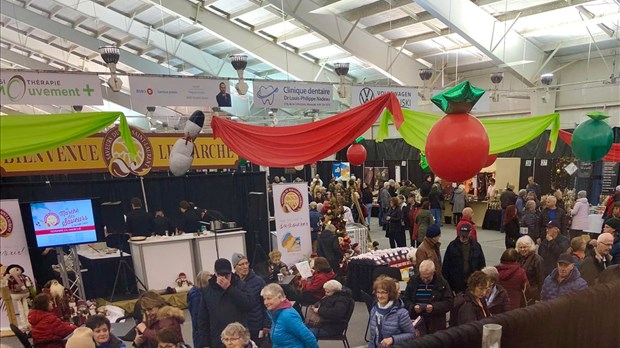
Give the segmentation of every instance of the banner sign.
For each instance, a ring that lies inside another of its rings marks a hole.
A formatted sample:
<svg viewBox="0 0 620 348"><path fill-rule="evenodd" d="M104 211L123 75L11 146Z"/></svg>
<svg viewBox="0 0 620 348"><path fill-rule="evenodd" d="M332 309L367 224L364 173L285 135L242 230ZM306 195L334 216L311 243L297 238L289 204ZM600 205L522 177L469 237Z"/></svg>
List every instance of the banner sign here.
<svg viewBox="0 0 620 348"><path fill-rule="evenodd" d="M309 221L308 183L273 184L274 210L277 240L277 249L281 251L282 255L282 261L290 266L298 262L308 260L312 250L311 237L310 235L311 229Z"/></svg>
<svg viewBox="0 0 620 348"><path fill-rule="evenodd" d="M103 105L101 83L98 76L93 74L49 73L28 72L7 70L0 70L0 96L3 104L58 105Z"/></svg>
<svg viewBox="0 0 620 348"><path fill-rule="evenodd" d="M35 281L30 259L27 243L20 210L18 200L14 199L0 200L0 263L2 266L2 274L7 266L14 265L20 265L24 270L24 275L28 276L32 281ZM0 327L2 331L10 330L10 325L8 313L8 308L5 302L0 304ZM3 297L2 301L6 300Z"/></svg>
<svg viewBox="0 0 620 348"><path fill-rule="evenodd" d="M131 99L134 106L145 108L147 106L207 106L232 107L232 99L228 90L229 85L228 81L212 79L185 77L163 77L133 76L129 76L129 81L131 92Z"/></svg>
<svg viewBox="0 0 620 348"><path fill-rule="evenodd" d="M144 176L152 170L157 171L167 171L169 167L169 160L170 152L177 139L182 138L183 134L152 134L146 135L135 128L131 127L131 132L137 152L136 158L132 162L125 144L121 139L119 130L116 126L104 134L98 134L52 150L36 154L7 159L0 162L0 169L3 176L15 176L57 174L107 172L118 177L125 177L129 175ZM239 159L238 155L228 148L221 139L215 139L209 136L199 135L195 142L192 169L235 168Z"/></svg>
<svg viewBox="0 0 620 348"><path fill-rule="evenodd" d="M417 89L409 87L384 87L360 85L353 85L351 91L351 107L356 107L372 100L386 93L393 92L399 100L401 107L411 109L416 106L417 96Z"/></svg>
<svg viewBox="0 0 620 348"><path fill-rule="evenodd" d="M340 181L346 181L350 180L350 163L348 162L336 162L332 164L332 175L335 180Z"/></svg>
<svg viewBox="0 0 620 348"><path fill-rule="evenodd" d="M253 81L254 101L254 106L258 107L273 108L295 108L322 109L331 108L332 102L333 86L330 84L316 84L293 82L271 81Z"/></svg>

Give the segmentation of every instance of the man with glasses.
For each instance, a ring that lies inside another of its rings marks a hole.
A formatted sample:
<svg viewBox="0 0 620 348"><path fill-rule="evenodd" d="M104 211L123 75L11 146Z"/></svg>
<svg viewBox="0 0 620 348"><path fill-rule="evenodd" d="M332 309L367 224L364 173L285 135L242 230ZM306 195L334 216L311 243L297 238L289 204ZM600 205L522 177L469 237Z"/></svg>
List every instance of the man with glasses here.
<svg viewBox="0 0 620 348"><path fill-rule="evenodd" d="M408 282L404 300L410 305L410 318L417 319L420 315L423 319L423 324L421 328L422 334L431 334L435 332L446 328L446 313L452 308L453 300L453 295L448 283L441 274L437 274L433 261L429 260L425 260L420 263L418 274Z"/></svg>
<svg viewBox="0 0 620 348"><path fill-rule="evenodd" d="M250 295L252 307L248 313L247 325L250 332L251 338L253 341L259 343L259 332L266 328L265 324L265 314L266 308L264 307L262 297L260 296L260 292L265 285L265 281L254 272L250 267L250 263L246 256L240 253L234 253L231 259L235 273L246 285L247 291Z"/></svg>
<svg viewBox="0 0 620 348"><path fill-rule="evenodd" d="M614 217L610 218L605 221L603 229L603 233L607 233L612 235L614 240L612 248L610 254L612 258L611 264L620 264L620 202L616 202L615 206L613 211Z"/></svg>
<svg viewBox="0 0 620 348"><path fill-rule="evenodd" d="M574 259L572 255L568 253L562 253L557 260L557 267L546 278L543 284L541 294L541 301L549 301L568 293L584 289L587 287L587 283L581 276L581 274L574 264Z"/></svg>
<svg viewBox="0 0 620 348"><path fill-rule="evenodd" d="M246 285L238 276L232 273L232 266L229 260L222 258L215 260L214 269L215 273L209 281L208 286L202 291L202 299L198 315L198 320L202 346L214 348L225 348L220 338L220 334L229 323L238 322L247 326L248 313L252 308L254 301L247 290Z"/></svg>
<svg viewBox="0 0 620 348"><path fill-rule="evenodd" d="M614 237L609 233L601 233L597 239L597 244L593 251L584 259L579 268L582 277L587 281L588 285L594 285L599 276L611 263L612 258L610 254L613 245Z"/></svg>

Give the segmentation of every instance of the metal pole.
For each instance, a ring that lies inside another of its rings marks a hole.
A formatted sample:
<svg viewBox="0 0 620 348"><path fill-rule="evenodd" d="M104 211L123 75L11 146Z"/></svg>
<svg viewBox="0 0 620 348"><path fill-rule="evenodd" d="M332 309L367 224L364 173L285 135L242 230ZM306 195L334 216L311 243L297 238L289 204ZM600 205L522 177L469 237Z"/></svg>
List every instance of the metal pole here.
<svg viewBox="0 0 620 348"><path fill-rule="evenodd" d="M144 179L141 175L140 178L140 180L143 197L143 200L146 213L147 212L149 212L147 199L143 180Z"/></svg>
<svg viewBox="0 0 620 348"><path fill-rule="evenodd" d="M84 300L86 300L86 296L84 288L82 273L77 247L76 245L72 245L71 248L73 255L74 267L74 271L76 279L75 283L76 282L78 290L80 296L78 296Z"/></svg>

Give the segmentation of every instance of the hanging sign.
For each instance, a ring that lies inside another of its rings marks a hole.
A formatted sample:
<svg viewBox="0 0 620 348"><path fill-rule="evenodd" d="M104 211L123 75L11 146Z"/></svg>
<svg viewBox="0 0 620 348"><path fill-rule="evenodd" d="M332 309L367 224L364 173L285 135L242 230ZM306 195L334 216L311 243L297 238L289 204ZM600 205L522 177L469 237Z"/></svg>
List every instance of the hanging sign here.
<svg viewBox="0 0 620 348"><path fill-rule="evenodd" d="M408 87L384 87L360 85L353 85L351 91L351 107L359 106L376 98L386 93L393 92L399 100L401 108L406 108L411 109L416 106L417 94L417 89Z"/></svg>
<svg viewBox="0 0 620 348"><path fill-rule="evenodd" d="M612 194L615 192L615 188L618 184L619 175L620 167L620 163L618 162L603 161L602 176L602 194Z"/></svg>
<svg viewBox="0 0 620 348"><path fill-rule="evenodd" d="M281 251L282 255L282 261L290 266L301 261L308 260L312 251L311 238L310 234L311 230L309 221L308 194L308 183L282 183L284 184L273 185L274 209L274 214L276 227L277 243L277 249Z"/></svg>
<svg viewBox="0 0 620 348"><path fill-rule="evenodd" d="M332 164L332 175L335 180L340 181L346 181L350 180L350 163L348 162L337 162Z"/></svg>
<svg viewBox="0 0 620 348"><path fill-rule="evenodd" d="M170 152L175 142L184 135L180 134L151 134L147 135L135 128L130 127L131 133L137 152L135 159L131 160L127 148L121 139L119 130L116 126L104 134L99 134L79 140L75 142L46 152L7 159L0 162L0 169L3 176L14 176L79 173L110 172L113 176L124 177L131 175L143 176L152 171L168 171ZM194 144L193 160L191 169L235 168L239 157L219 139L215 139L210 136L199 135Z"/></svg>
<svg viewBox="0 0 620 348"><path fill-rule="evenodd" d="M132 104L136 107L141 108L148 106L207 106L232 107L232 100L228 90L229 82L220 80L200 78L185 77L163 77L135 76L129 77Z"/></svg>
<svg viewBox="0 0 620 348"><path fill-rule="evenodd" d="M254 106L269 108L293 108L322 109L331 108L332 104L332 100L333 86L329 84L318 84L291 82L263 81L253 81L254 101Z"/></svg>
<svg viewBox="0 0 620 348"><path fill-rule="evenodd" d="M57 105L103 105L101 87L101 83L98 76L93 74L43 73L6 70L0 70L0 96L2 104Z"/></svg>
<svg viewBox="0 0 620 348"><path fill-rule="evenodd" d="M32 281L35 281L29 255L27 243L20 210L18 200L14 199L0 200L0 263L2 266L2 273L4 273L4 269L11 265L20 265L24 270L24 275L28 276ZM9 313L8 312L9 308L6 303L1 303L0 308L0 329L10 331ZM8 289L4 288L3 293ZM4 302L5 298L0 301Z"/></svg>

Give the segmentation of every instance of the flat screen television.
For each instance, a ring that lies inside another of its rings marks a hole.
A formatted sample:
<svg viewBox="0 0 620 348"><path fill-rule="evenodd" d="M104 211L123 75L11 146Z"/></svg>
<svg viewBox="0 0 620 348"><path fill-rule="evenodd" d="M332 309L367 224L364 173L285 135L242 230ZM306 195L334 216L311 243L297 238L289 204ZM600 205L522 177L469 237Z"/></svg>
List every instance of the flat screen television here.
<svg viewBox="0 0 620 348"><path fill-rule="evenodd" d="M98 199L73 199L71 200L63 200L39 202L22 203L21 208L24 226L30 241L35 242L37 247L42 248L81 244L92 243L104 240L103 226L101 222L101 211Z"/></svg>

